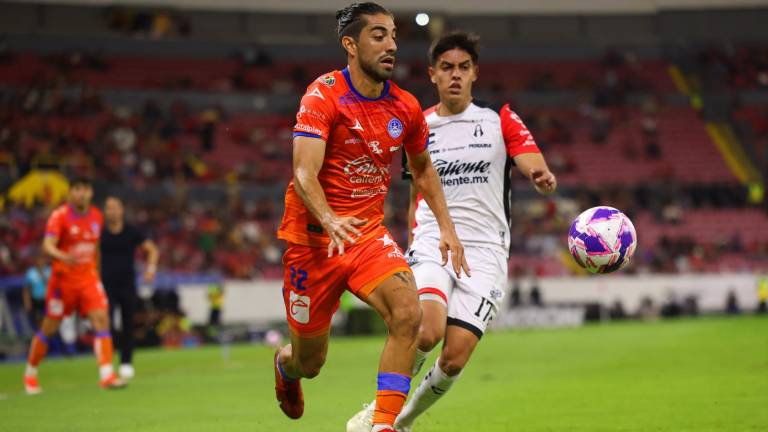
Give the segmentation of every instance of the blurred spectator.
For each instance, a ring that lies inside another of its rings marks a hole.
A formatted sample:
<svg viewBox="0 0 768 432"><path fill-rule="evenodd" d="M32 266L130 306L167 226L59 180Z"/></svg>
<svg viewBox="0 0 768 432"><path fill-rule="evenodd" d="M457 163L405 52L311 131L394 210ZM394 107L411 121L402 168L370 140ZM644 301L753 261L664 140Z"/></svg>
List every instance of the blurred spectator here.
<svg viewBox="0 0 768 432"><path fill-rule="evenodd" d="M741 312L738 302L738 299L734 290L732 288L728 293L726 299L725 312L731 315L740 314Z"/></svg>
<svg viewBox="0 0 768 432"><path fill-rule="evenodd" d="M29 268L25 275L25 285L23 293L23 298L24 308L28 316L31 325L33 329L38 329L45 313L45 300L48 281L51 275L51 268L44 255L40 254L35 261L35 265Z"/></svg>

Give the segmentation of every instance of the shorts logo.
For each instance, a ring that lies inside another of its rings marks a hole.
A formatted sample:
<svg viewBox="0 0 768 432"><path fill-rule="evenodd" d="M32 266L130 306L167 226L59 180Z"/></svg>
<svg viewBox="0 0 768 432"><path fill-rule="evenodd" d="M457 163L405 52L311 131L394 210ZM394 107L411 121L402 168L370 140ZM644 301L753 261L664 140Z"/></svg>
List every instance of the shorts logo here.
<svg viewBox="0 0 768 432"><path fill-rule="evenodd" d="M496 289L494 289L490 291L490 297L495 300L498 300L502 298L504 294L502 290Z"/></svg>
<svg viewBox="0 0 768 432"><path fill-rule="evenodd" d="M335 84L336 81L334 76L330 75L327 75L322 78L322 81L326 86L331 87Z"/></svg>
<svg viewBox="0 0 768 432"><path fill-rule="evenodd" d="M306 324L309 322L310 314L310 297L299 295L292 291L290 291L289 306L289 311L292 318L297 322L301 324Z"/></svg>
<svg viewBox="0 0 768 432"><path fill-rule="evenodd" d="M64 311L64 305L62 300L53 298L48 301L47 310L50 315L55 316L63 315Z"/></svg>
<svg viewBox="0 0 768 432"><path fill-rule="evenodd" d="M396 139L400 137L403 131L403 125L400 120L396 118L392 118L389 122L387 126L387 130L390 136L394 139Z"/></svg>

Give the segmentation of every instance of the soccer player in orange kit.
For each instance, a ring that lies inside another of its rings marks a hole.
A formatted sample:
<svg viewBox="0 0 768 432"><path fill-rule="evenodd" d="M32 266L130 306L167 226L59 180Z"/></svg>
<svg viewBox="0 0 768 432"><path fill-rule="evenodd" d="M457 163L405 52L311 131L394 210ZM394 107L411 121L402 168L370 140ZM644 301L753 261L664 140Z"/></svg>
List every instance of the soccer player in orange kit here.
<svg viewBox="0 0 768 432"><path fill-rule="evenodd" d="M379 366L376 408L373 418L373 431L393 431L393 422L402 408L409 389L421 313L414 279L400 249L383 224L383 208L391 177L390 168L393 156L401 147L407 152L414 183L436 215L441 237L439 245L444 265L450 260L456 276L469 270L446 205L439 179L426 150L428 130L417 99L390 81L395 61L395 27L392 14L380 5L371 2L353 4L337 12L337 33L348 59L348 68L324 74L309 85L301 101L294 130L293 179L287 188L284 215L277 236L289 243L283 261L285 268L283 292L287 318L291 331L291 343L275 353L276 392L282 411L291 418L300 418L304 407L300 379L316 377L325 361L331 320L344 290L349 290L376 310L386 322L389 331Z"/></svg>
<svg viewBox="0 0 768 432"><path fill-rule="evenodd" d="M99 366L100 386L110 389L125 387L125 383L116 377L112 363L112 340L109 329L108 301L98 274L98 243L103 224L102 213L90 203L94 192L89 179L79 178L71 181L68 202L55 209L48 220L43 245L43 251L53 259L52 274L47 287L46 300L46 315L32 343L24 376L25 389L28 394L36 394L41 392L37 377L37 368L47 351L49 337L57 333L63 317L76 310L89 319L95 333L94 350Z"/></svg>

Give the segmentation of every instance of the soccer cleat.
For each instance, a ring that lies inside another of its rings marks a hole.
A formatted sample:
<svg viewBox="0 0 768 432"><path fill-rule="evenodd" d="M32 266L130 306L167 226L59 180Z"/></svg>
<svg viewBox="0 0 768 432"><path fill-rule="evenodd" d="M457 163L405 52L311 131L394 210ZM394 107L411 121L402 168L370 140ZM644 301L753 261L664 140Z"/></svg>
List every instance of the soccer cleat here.
<svg viewBox="0 0 768 432"><path fill-rule="evenodd" d="M100 385L102 388L112 390L117 389L121 389L127 387L127 382L119 378L113 373L107 378L100 381Z"/></svg>
<svg viewBox="0 0 768 432"><path fill-rule="evenodd" d="M124 380L128 380L134 378L135 374L135 370L131 364L122 364L119 368L119 373L120 377Z"/></svg>
<svg viewBox="0 0 768 432"><path fill-rule="evenodd" d="M276 396L282 411L291 419L299 419L303 414L304 408L303 393L299 379L288 381L283 379L277 364L279 349L275 354L273 364L275 375L275 386Z"/></svg>
<svg viewBox="0 0 768 432"><path fill-rule="evenodd" d="M373 426L372 422L376 405L375 401L369 404L364 404L363 409L354 415L347 423L347 432L370 432Z"/></svg>
<svg viewBox="0 0 768 432"><path fill-rule="evenodd" d="M33 395L39 394L43 391L39 385L38 380L36 376L24 376L24 380L25 390L26 394Z"/></svg>

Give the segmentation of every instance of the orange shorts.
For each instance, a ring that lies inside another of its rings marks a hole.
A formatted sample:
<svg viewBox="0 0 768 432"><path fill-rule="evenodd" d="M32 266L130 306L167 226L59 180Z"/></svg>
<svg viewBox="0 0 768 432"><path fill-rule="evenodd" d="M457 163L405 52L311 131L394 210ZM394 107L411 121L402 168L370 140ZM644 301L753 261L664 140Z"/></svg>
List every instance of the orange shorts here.
<svg viewBox="0 0 768 432"><path fill-rule="evenodd" d="M283 295L287 319L291 330L297 335L303 337L315 337L328 332L333 314L338 309L343 291L348 290L363 300L386 279L396 273L410 270L401 250L386 229L381 229L381 235L346 249L343 256L334 255L328 259L326 247L312 247L290 243L283 257L284 271Z"/></svg>
<svg viewBox="0 0 768 432"><path fill-rule="evenodd" d="M96 273L78 277L64 276L53 273L48 283L46 297L46 316L55 319L61 319L76 310L83 316L95 310L108 310L108 300L102 284Z"/></svg>

